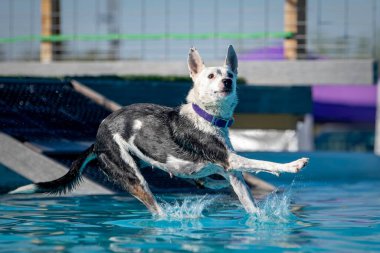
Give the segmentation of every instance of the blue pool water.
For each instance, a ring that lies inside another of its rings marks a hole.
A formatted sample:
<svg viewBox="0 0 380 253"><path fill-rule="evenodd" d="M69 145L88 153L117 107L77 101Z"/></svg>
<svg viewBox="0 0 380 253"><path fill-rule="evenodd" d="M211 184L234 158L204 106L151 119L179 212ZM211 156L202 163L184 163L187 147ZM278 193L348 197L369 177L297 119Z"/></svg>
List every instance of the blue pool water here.
<svg viewBox="0 0 380 253"><path fill-rule="evenodd" d="M260 213L254 216L246 214L234 196L222 195L158 195L168 215L164 218L152 217L140 203L126 195L71 197L21 196L4 195L0 197L0 252L150 252L154 251L175 252L253 252L257 250L264 252L371 252L380 251L380 181L363 181L350 183L338 182L323 183L303 182L295 183L282 194L271 195L259 201Z"/></svg>

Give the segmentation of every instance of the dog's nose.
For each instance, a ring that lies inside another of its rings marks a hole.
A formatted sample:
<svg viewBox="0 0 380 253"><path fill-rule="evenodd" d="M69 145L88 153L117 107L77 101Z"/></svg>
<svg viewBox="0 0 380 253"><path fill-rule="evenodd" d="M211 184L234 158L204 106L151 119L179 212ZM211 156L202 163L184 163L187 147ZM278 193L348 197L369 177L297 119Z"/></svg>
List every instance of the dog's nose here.
<svg viewBox="0 0 380 253"><path fill-rule="evenodd" d="M231 89L232 87L232 80L230 79L222 79L222 83L223 83L225 88L227 89Z"/></svg>

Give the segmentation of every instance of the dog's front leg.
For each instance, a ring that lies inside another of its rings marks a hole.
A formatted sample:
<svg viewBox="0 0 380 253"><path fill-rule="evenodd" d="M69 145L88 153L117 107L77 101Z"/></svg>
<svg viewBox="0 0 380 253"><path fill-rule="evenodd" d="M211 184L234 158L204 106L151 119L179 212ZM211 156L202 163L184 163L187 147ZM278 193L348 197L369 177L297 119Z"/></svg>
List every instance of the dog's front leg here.
<svg viewBox="0 0 380 253"><path fill-rule="evenodd" d="M302 158L292 162L283 164L259 160L250 159L237 155L236 153L230 152L229 155L229 164L231 166L227 170L234 171L249 172L253 173L257 173L262 171L277 175L284 172L295 173L299 172L302 168L306 166L309 160L308 158Z"/></svg>
<svg viewBox="0 0 380 253"><path fill-rule="evenodd" d="M233 172L223 176L227 177L226 178L230 183L234 191L238 197L241 203L245 209L248 213L256 213L257 209L250 189L246 183L241 172Z"/></svg>

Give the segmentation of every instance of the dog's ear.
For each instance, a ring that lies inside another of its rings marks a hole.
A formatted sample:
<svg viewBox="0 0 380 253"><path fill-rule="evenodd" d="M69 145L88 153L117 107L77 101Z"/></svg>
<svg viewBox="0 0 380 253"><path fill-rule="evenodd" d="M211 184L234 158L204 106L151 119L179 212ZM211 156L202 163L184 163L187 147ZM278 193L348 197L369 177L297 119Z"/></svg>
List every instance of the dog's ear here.
<svg viewBox="0 0 380 253"><path fill-rule="evenodd" d="M195 79L195 78L205 67L205 66L201 57L196 48L192 47L193 48L190 48L188 59L188 66L190 74L190 76L194 81Z"/></svg>
<svg viewBox="0 0 380 253"><path fill-rule="evenodd" d="M236 53L232 45L231 44L228 48L228 50L225 62L225 66L228 67L236 74L239 72L237 71L238 65L238 61Z"/></svg>

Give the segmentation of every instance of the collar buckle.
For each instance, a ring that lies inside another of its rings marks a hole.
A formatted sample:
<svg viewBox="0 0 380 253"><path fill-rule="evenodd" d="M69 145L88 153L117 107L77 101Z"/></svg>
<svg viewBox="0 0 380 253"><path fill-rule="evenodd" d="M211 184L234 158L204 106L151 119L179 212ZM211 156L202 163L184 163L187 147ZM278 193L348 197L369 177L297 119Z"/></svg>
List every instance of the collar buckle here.
<svg viewBox="0 0 380 253"><path fill-rule="evenodd" d="M216 123L218 119L217 117L213 116L211 122L212 125L216 125Z"/></svg>
<svg viewBox="0 0 380 253"><path fill-rule="evenodd" d="M228 120L227 120L213 116L212 121L211 119L211 124L217 126L221 128L228 128L234 123L234 119L232 118Z"/></svg>

